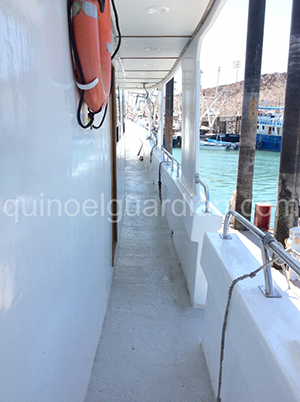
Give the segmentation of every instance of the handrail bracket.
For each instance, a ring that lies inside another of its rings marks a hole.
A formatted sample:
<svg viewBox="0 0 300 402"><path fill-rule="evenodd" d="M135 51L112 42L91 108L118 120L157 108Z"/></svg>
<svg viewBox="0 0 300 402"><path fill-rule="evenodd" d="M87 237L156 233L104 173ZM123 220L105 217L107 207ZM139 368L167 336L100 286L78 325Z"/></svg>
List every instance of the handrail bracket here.
<svg viewBox="0 0 300 402"><path fill-rule="evenodd" d="M266 286L261 285L259 286L258 287L267 299L268 298L280 298L282 297L278 291L277 292L276 288L273 288L273 292L272 294L267 291Z"/></svg>

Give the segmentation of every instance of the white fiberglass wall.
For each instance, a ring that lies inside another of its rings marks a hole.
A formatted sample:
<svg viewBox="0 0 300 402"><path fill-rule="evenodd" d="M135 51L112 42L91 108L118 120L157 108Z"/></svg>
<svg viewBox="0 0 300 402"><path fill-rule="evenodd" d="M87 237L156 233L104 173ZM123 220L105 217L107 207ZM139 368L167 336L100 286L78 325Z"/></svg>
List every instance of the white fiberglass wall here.
<svg viewBox="0 0 300 402"><path fill-rule="evenodd" d="M76 119L78 96L75 86L70 56L66 2L60 0L28 1L3 0L0 6L0 162L1 170L0 193L0 347L1 360L0 373L0 399L4 402L20 401L25 402L83 401L107 303L112 275L111 258L111 226L108 209L111 191L111 176L109 114L101 130L83 130L78 127Z"/></svg>

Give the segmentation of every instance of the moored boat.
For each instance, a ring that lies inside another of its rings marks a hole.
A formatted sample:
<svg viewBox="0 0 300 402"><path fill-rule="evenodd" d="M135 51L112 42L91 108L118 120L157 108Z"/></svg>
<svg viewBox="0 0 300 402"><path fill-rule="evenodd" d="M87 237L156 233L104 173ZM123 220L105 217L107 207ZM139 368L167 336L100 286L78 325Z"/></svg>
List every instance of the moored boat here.
<svg viewBox="0 0 300 402"><path fill-rule="evenodd" d="M279 152L281 149L282 132L283 124L283 108L279 107L260 107L258 113L257 129L256 144L256 149L271 151L275 151Z"/></svg>
<svg viewBox="0 0 300 402"><path fill-rule="evenodd" d="M200 149L219 150L224 150L222 151L229 150L238 150L239 146L239 144L238 143L234 143L222 141L212 139L209 139L205 140L200 140Z"/></svg>

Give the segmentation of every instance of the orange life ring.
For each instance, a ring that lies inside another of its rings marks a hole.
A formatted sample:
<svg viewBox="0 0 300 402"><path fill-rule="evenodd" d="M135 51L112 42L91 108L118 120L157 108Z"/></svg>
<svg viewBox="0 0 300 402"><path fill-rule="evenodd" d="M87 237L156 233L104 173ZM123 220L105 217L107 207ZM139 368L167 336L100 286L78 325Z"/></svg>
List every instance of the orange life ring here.
<svg viewBox="0 0 300 402"><path fill-rule="evenodd" d="M112 46L111 31L111 25L110 0L104 0L104 12L100 14L98 26L99 31L100 49L101 68L102 74L102 86L105 97L105 103L107 103L110 94L111 84L111 50Z"/></svg>
<svg viewBox="0 0 300 402"><path fill-rule="evenodd" d="M81 83L79 68L75 65L77 80L77 86L84 91L84 100L90 110L94 113L99 112L108 101L111 82L111 35L110 6L108 0L102 2L104 5L104 12L100 11L99 0L84 0L78 1L72 0L72 23L75 43L82 72L85 81Z"/></svg>

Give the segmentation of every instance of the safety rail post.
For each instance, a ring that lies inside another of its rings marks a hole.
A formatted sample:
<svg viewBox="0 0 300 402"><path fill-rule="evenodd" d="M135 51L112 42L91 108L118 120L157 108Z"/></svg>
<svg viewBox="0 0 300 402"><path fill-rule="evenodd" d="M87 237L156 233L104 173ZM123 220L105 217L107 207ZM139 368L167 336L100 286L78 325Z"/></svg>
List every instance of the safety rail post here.
<svg viewBox="0 0 300 402"><path fill-rule="evenodd" d="M269 250L276 254L279 258L291 268L300 276L300 264L287 253L278 243L276 239L269 233L265 233L258 228L245 218L237 212L233 210L227 212L225 217L223 229L223 234L219 235L224 239L232 239L228 232L229 230L229 221L231 216L233 216L245 227L249 230L261 240L262 259L264 265L270 261ZM264 272L265 286L259 286L260 289L265 296L269 298L277 298L281 297L280 295L274 287L273 284L272 274L270 264L264 268Z"/></svg>
<svg viewBox="0 0 300 402"><path fill-rule="evenodd" d="M171 170L173 173L174 169L174 163L178 164L177 165L177 177L181 176L180 175L180 167L181 165L179 161L175 158L164 148L162 148L163 155L163 159L164 161L166 156L167 160L167 164L171 163Z"/></svg>
<svg viewBox="0 0 300 402"><path fill-rule="evenodd" d="M206 213L210 213L210 207L209 194L209 190L207 185L200 179L199 174L196 174L195 179L196 179L196 183L202 185L203 189L204 187L205 197L205 210L202 212Z"/></svg>
<svg viewBox="0 0 300 402"><path fill-rule="evenodd" d="M231 210L226 214L225 218L223 230L223 235L220 236L224 239L229 239L232 237L228 234L229 226L229 220L232 215L245 227L252 232L252 233L262 240L261 244L262 258L263 264L266 264L270 259L269 252L266 248L263 243L263 239L267 236L266 234L237 212L233 210ZM272 274L270 264L264 268L264 272L265 286L261 286L259 287L262 292L266 297L271 298L276 298L281 297L280 295L274 287L273 284Z"/></svg>

